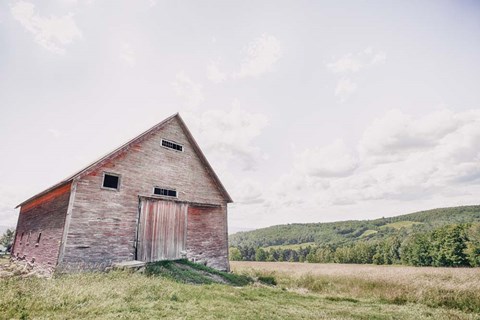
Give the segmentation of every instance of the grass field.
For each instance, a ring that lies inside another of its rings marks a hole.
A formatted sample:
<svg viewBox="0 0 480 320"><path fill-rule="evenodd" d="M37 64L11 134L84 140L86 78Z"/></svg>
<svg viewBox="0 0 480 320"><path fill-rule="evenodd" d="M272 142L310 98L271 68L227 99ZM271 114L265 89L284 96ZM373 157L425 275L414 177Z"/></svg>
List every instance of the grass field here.
<svg viewBox="0 0 480 320"><path fill-rule="evenodd" d="M371 229L364 231L360 236L359 238L362 238L367 237L374 234L378 233L378 231L376 230L369 230Z"/></svg>
<svg viewBox="0 0 480 320"><path fill-rule="evenodd" d="M290 263L255 263L233 262L232 266L236 273L275 278L277 286L268 286L257 282L240 287L218 284L199 285L180 283L170 278L123 271L64 275L50 279L12 277L0 280L0 319L151 319L160 318L183 319L434 319L478 319L480 269L423 269L396 267L325 265ZM443 295L453 303L439 300L439 295ZM417 296L419 300L411 300L411 296Z"/></svg>
<svg viewBox="0 0 480 320"><path fill-rule="evenodd" d="M400 305L413 304L454 309L480 314L480 268L447 268L390 266L339 264L278 263L260 262L232 262L232 269L237 273L249 274L255 276L271 276L275 278L279 286L295 291L295 289L332 297L336 299L347 299Z"/></svg>
<svg viewBox="0 0 480 320"><path fill-rule="evenodd" d="M422 224L421 222L407 221L397 221L399 222L395 222L384 225L379 228L391 228L399 230L399 229L406 228L410 228L414 226L415 225Z"/></svg>
<svg viewBox="0 0 480 320"><path fill-rule="evenodd" d="M297 250L301 248L305 248L309 246L314 246L316 245L315 242L306 242L308 243L296 244L281 245L269 246L264 248L265 250L274 249L280 249L280 248L285 250L286 249Z"/></svg>

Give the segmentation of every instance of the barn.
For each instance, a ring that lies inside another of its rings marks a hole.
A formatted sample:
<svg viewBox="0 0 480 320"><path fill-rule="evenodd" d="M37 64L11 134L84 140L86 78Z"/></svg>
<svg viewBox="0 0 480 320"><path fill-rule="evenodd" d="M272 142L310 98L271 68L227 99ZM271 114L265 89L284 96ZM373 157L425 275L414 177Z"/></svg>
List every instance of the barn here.
<svg viewBox="0 0 480 320"><path fill-rule="evenodd" d="M29 262L35 266L49 270L105 269L113 264L131 261L142 261L146 262L184 258L205 264L220 270L229 270L228 253L227 206L232 200L199 147L180 115L176 113L125 144L66 179L19 204L20 210L11 258Z"/></svg>

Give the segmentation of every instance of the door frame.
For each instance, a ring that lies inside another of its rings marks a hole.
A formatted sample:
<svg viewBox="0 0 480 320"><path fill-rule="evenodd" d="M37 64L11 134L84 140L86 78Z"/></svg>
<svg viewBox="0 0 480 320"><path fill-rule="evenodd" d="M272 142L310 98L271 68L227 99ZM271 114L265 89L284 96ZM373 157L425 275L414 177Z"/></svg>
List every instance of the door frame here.
<svg viewBox="0 0 480 320"><path fill-rule="evenodd" d="M188 211L190 207L222 207L218 204L200 203L196 202L180 200L177 198L171 198L163 196L155 195L138 195L138 200L136 222L136 226L134 242L134 259L138 261L138 248L139 238L140 220L142 208L142 199L173 202L186 204L188 205L185 220L185 246L189 245L187 244L188 223Z"/></svg>

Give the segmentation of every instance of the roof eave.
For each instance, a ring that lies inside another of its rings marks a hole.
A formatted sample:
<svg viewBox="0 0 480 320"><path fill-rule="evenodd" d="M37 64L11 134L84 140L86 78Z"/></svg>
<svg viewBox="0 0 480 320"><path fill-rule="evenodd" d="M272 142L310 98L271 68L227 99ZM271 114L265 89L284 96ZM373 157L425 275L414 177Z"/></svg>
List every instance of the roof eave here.
<svg viewBox="0 0 480 320"><path fill-rule="evenodd" d="M54 185L35 195L29 198L16 206L15 209L19 208L20 207L29 202L49 193L49 192L54 190L66 184L70 183L73 179L72 177L72 179L64 180Z"/></svg>

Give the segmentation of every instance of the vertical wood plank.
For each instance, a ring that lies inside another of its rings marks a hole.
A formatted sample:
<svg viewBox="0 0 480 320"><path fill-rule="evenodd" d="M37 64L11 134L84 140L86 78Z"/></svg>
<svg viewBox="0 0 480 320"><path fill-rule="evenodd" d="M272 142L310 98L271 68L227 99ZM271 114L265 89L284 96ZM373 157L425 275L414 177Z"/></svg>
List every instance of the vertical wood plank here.
<svg viewBox="0 0 480 320"><path fill-rule="evenodd" d="M188 204L152 199L142 198L140 206L139 233L137 257L141 260L148 262L162 260L172 260L182 258L182 253L186 248L186 222L188 210Z"/></svg>

